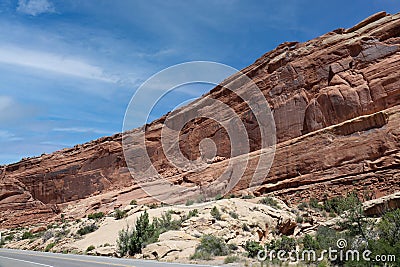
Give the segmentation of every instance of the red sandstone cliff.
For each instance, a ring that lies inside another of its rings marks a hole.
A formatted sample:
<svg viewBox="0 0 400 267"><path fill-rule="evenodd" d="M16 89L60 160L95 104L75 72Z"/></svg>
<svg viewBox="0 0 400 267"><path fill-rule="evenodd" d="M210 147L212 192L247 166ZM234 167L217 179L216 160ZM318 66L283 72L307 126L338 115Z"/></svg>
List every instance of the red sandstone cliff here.
<svg viewBox="0 0 400 267"><path fill-rule="evenodd" d="M276 122L277 145L274 163L263 184L256 192L273 192L292 202L312 196L318 198L340 194L348 190L356 189L361 193L379 196L400 190L400 29L400 14L390 15L383 12L372 16L350 29L339 29L304 43L285 43L264 55L253 64L241 71L247 75L259 86L270 105ZM0 225L9 226L18 223L22 224L52 216L64 203L86 198L91 195L114 190L121 190L134 184L124 160L121 143L122 135L118 134L36 158L27 159L4 167L0 172ZM147 150L155 167L167 178L178 184L206 183L220 174L227 165L227 160L213 164L201 173L185 173L171 166L165 158L160 143L160 129L165 118L161 118L146 127ZM234 93L223 88L224 84L236 82L234 75L212 90L207 96L217 99L229 105L243 120L248 132L251 146L251 159L243 177L234 190L245 189L260 154L259 129L247 107ZM180 146L184 154L191 159L199 157L198 144L204 138L212 138L218 146L218 155L229 158L230 152L229 140L222 127L209 119L198 119L187 124L181 134ZM174 113L172 118L179 121L180 115L194 108L190 105ZM129 192L134 196L144 196L138 187ZM248 84L237 84L237 90L246 90Z"/></svg>

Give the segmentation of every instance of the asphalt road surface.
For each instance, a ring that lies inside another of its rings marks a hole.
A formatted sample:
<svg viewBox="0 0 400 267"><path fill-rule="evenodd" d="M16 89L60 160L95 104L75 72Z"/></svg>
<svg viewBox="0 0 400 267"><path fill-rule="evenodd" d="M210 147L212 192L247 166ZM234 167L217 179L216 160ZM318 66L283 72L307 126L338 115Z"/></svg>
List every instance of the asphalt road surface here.
<svg viewBox="0 0 400 267"><path fill-rule="evenodd" d="M80 255L51 253L46 252L26 251L20 250L0 249L0 267L108 267L165 267L171 267L175 266L180 267L191 267L208 266L206 265L196 265L173 263L168 263L153 261L126 259Z"/></svg>

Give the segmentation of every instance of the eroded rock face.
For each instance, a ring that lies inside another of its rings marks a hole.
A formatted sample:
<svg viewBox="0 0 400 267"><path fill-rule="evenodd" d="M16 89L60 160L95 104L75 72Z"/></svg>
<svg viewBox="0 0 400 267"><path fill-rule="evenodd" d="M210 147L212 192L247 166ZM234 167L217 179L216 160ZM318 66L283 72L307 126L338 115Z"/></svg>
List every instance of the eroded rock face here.
<svg viewBox="0 0 400 267"><path fill-rule="evenodd" d="M247 75L259 86L271 107L275 121L278 145L274 163L270 173L261 187L256 190L260 193L269 192L280 195L288 201L297 201L311 196L319 198L333 196L352 189L371 191L377 197L398 191L400 187L399 167L400 83L400 14L392 15L379 12L350 29L339 29L304 43L284 43L264 55L253 64L241 71ZM122 151L121 135L119 134L40 157L28 159L3 167L0 173L0 209L2 226L27 223L35 218L51 217L59 209L54 205L78 200L89 196L132 185L134 181L128 171ZM205 138L211 138L217 145L217 157L228 160L212 162L211 166L199 174L187 173L172 166L165 157L160 144L161 129L165 116L145 127L149 154L156 169L166 178L180 184L193 185L217 178L227 165L231 151L229 139L226 133L218 123L209 119L200 118L187 123L182 131L180 145L183 154L191 160L200 157L199 142ZM205 96L217 99L233 108L243 121L249 134L250 152L255 153L260 147L260 132L254 116L235 93L222 87L228 84L234 84L238 91L245 91L249 84L236 83L235 74ZM235 189L240 191L248 186L248 180L257 163L257 157L253 157L241 181ZM188 112L194 108L193 104L172 114L177 123ZM35 217L37 210L42 213Z"/></svg>

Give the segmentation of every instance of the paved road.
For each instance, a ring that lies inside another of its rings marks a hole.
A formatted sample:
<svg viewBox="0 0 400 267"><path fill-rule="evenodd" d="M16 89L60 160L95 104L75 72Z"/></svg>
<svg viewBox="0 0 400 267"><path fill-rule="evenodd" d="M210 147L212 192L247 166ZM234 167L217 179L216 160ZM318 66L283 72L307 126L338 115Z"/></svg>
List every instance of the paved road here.
<svg viewBox="0 0 400 267"><path fill-rule="evenodd" d="M176 266L183 267L197 267L201 266L205 267L207 265L196 265L173 263L166 263L154 261L127 259L122 259L106 257L101 257L81 255L65 254L18 250L0 249L0 267L108 267L165 267L163 266L170 267Z"/></svg>

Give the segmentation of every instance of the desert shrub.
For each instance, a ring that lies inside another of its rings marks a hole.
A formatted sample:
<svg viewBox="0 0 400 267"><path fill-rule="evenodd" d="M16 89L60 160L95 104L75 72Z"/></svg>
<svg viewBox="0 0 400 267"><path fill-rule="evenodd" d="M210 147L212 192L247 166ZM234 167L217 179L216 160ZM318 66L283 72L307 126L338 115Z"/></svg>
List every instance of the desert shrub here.
<svg viewBox="0 0 400 267"><path fill-rule="evenodd" d="M248 257L253 258L254 258L258 255L259 251L264 250L263 246L260 243L256 241L246 241L244 248L248 254Z"/></svg>
<svg viewBox="0 0 400 267"><path fill-rule="evenodd" d="M199 259L210 258L214 256L225 256L229 254L229 249L225 242L220 238L216 237L212 235L204 235L201 239L201 240L200 244L196 247L195 253L191 256L191 259Z"/></svg>
<svg viewBox="0 0 400 267"><path fill-rule="evenodd" d="M296 222L299 223L303 223L304 222L304 218L302 216L298 215L297 217L296 215Z"/></svg>
<svg viewBox="0 0 400 267"><path fill-rule="evenodd" d="M205 201L207 200L206 197L203 195L199 195L196 197L196 201L194 202L199 203L207 202Z"/></svg>
<svg viewBox="0 0 400 267"><path fill-rule="evenodd" d="M341 214L346 211L350 210L357 206L361 204L361 200L358 197L356 193L352 192L353 193L349 193L345 196L341 197L335 197L330 199L326 199L323 204L323 209L328 212L333 212L337 214Z"/></svg>
<svg viewBox="0 0 400 267"><path fill-rule="evenodd" d="M116 209L114 212L114 218L117 220L119 220L126 217L127 216L127 212L125 211L119 210L121 209Z"/></svg>
<svg viewBox="0 0 400 267"><path fill-rule="evenodd" d="M245 223L243 223L242 228L243 231L250 232L251 230L247 224Z"/></svg>
<svg viewBox="0 0 400 267"><path fill-rule="evenodd" d="M239 249L239 248L236 244L232 243L227 245L229 246L228 247L230 251L235 251Z"/></svg>
<svg viewBox="0 0 400 267"><path fill-rule="evenodd" d="M398 243L400 242L400 209L396 209L396 210L389 212L385 213L378 225L378 229L379 237L382 239L386 240L390 245L394 246Z"/></svg>
<svg viewBox="0 0 400 267"><path fill-rule="evenodd" d="M88 217L87 215L88 219L93 219L97 220L95 219L100 219L104 217L106 215L102 212L96 212L98 213L93 213L88 215Z"/></svg>
<svg viewBox="0 0 400 267"><path fill-rule="evenodd" d="M198 216L198 212L199 213L197 209L192 209L194 210L190 210L187 215L185 215L181 216L181 223L193 217L194 217Z"/></svg>
<svg viewBox="0 0 400 267"><path fill-rule="evenodd" d="M281 250L289 252L290 251L294 250L296 247L296 240L293 238L288 237L284 235L279 239L277 239L271 240L271 242L266 244L266 246L268 249L269 250L277 250L275 251Z"/></svg>
<svg viewBox="0 0 400 267"><path fill-rule="evenodd" d="M196 252L192 255L190 257L191 260L194 259L206 260L210 260L212 259L212 255L210 253L203 251L194 251Z"/></svg>
<svg viewBox="0 0 400 267"><path fill-rule="evenodd" d="M339 211L339 208L340 198L336 197L333 198L324 200L323 205L324 210L331 213L331 212L334 213L338 214L342 211Z"/></svg>
<svg viewBox="0 0 400 267"><path fill-rule="evenodd" d="M45 252L49 252L56 244L57 243L50 243L46 246L45 251Z"/></svg>
<svg viewBox="0 0 400 267"><path fill-rule="evenodd" d="M137 205L137 202L134 198L132 201L131 199L130 205Z"/></svg>
<svg viewBox="0 0 400 267"><path fill-rule="evenodd" d="M144 247L148 244L153 243L158 239L159 232L155 228L154 223L149 223L149 216L146 210L138 219L135 224L135 227L130 230L129 225L126 230L124 229L119 232L119 236L117 240L117 249L121 256L130 255L134 255L141 252L143 247Z"/></svg>
<svg viewBox="0 0 400 267"><path fill-rule="evenodd" d="M34 236L31 232L27 231L23 233L22 238L23 239L30 239L34 237Z"/></svg>
<svg viewBox="0 0 400 267"><path fill-rule="evenodd" d="M230 214L229 215L234 219L238 219L239 215L238 217L238 214L232 211L228 213Z"/></svg>
<svg viewBox="0 0 400 267"><path fill-rule="evenodd" d="M220 194L218 194L215 196L215 200L220 200L224 198L224 196Z"/></svg>
<svg viewBox="0 0 400 267"><path fill-rule="evenodd" d="M244 195L240 198L245 199L252 199L255 197L252 195Z"/></svg>
<svg viewBox="0 0 400 267"><path fill-rule="evenodd" d="M87 225L79 229L78 228L77 234L81 236L85 235L89 233L93 232L99 228L94 224L89 224L91 225Z"/></svg>
<svg viewBox="0 0 400 267"><path fill-rule="evenodd" d="M11 234L7 235L4 239L4 241L12 241L14 238L14 234Z"/></svg>
<svg viewBox="0 0 400 267"><path fill-rule="evenodd" d="M383 215L382 220L378 223L377 227L377 231L379 238L378 240L372 240L369 242L374 256L377 255L394 255L398 263L393 266L400 266L400 213L400 209L392 211Z"/></svg>
<svg viewBox="0 0 400 267"><path fill-rule="evenodd" d="M309 202L309 206L314 209L321 210L323 209L323 206L320 204L319 204L318 200L314 198L310 198Z"/></svg>
<svg viewBox="0 0 400 267"><path fill-rule="evenodd" d="M156 203L152 203L148 206L150 209L154 209L158 208L158 204Z"/></svg>
<svg viewBox="0 0 400 267"><path fill-rule="evenodd" d="M306 202L302 202L297 206L299 210L306 210L304 209L308 208L308 204Z"/></svg>
<svg viewBox="0 0 400 267"><path fill-rule="evenodd" d="M192 200L188 199L185 204L186 206L190 206L194 204L195 203L194 200Z"/></svg>
<svg viewBox="0 0 400 267"><path fill-rule="evenodd" d="M212 217L213 217L217 220L221 220L221 214L216 206L214 206L211 211L211 213L210 211Z"/></svg>
<svg viewBox="0 0 400 267"><path fill-rule="evenodd" d="M157 242L159 235L165 232L172 230L179 230L183 222L188 219L198 214L198 209L193 210L189 211L188 215L181 216L181 219L172 219L172 215L175 211L170 210L162 214L160 218L154 217L152 223L149 222L149 217L147 211L140 215L140 216L136 222L134 228L129 228L129 226L119 232L119 236L117 240L117 250L121 256L130 255L134 255L141 252L142 248L151 243Z"/></svg>
<svg viewBox="0 0 400 267"><path fill-rule="evenodd" d="M261 204L267 205L275 208L279 208L278 201L277 201L271 197L264 197L266 198L262 198L259 202Z"/></svg>
<svg viewBox="0 0 400 267"><path fill-rule="evenodd" d="M189 218L198 216L198 210L196 209L192 210L190 210L188 214L187 219L189 219Z"/></svg>
<svg viewBox="0 0 400 267"><path fill-rule="evenodd" d="M173 211L171 210L172 211L168 211L162 214L160 218L154 218L153 220L154 228L160 233L166 232L172 230L178 230L181 228L182 220L172 220L172 215Z"/></svg>
<svg viewBox="0 0 400 267"><path fill-rule="evenodd" d="M239 262L240 260L240 258L238 256L234 255L229 255L231 256L227 256L224 260L224 264L228 264L230 263Z"/></svg>
<svg viewBox="0 0 400 267"><path fill-rule="evenodd" d="M87 247L86 252L93 251L95 248L95 246L93 245L91 245Z"/></svg>
<svg viewBox="0 0 400 267"><path fill-rule="evenodd" d="M303 237L302 241L303 249L306 250L313 250L315 251L319 249L319 244L317 240L310 235L308 234L307 234Z"/></svg>
<svg viewBox="0 0 400 267"><path fill-rule="evenodd" d="M336 247L336 243L337 241L340 237L338 233L335 230L325 226L321 226L319 227L318 227L316 235L316 241L321 248L323 249L331 247L334 248Z"/></svg>

